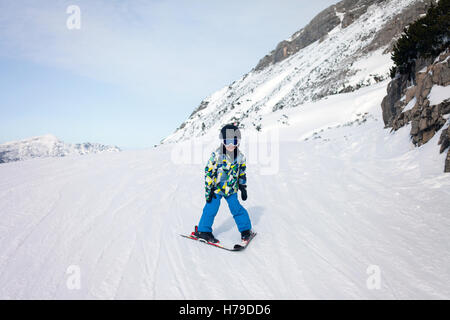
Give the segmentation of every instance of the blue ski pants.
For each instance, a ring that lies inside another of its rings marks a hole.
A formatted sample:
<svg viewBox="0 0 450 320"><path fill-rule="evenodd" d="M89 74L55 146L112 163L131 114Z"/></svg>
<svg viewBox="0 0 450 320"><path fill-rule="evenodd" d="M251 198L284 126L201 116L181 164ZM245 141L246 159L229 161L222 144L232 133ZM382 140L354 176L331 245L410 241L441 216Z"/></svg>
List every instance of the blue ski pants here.
<svg viewBox="0 0 450 320"><path fill-rule="evenodd" d="M239 203L237 193L234 193L226 197L217 194L215 199L214 196L209 204L207 201L203 209L203 213L198 226L198 232L212 232L212 226L216 215L219 209L221 198L224 197L226 200L230 210L237 225L239 232L251 229L251 222L247 210Z"/></svg>

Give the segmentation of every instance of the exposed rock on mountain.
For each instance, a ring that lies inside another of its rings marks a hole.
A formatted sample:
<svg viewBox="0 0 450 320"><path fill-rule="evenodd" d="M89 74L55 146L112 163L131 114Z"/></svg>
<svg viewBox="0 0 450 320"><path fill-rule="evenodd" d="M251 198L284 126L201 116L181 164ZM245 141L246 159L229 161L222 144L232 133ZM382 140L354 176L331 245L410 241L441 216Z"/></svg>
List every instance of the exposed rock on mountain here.
<svg viewBox="0 0 450 320"><path fill-rule="evenodd" d="M72 155L80 155L107 152L121 152L120 147L104 145L97 143L92 143L68 144L61 141L52 135L45 135L43 136L35 137L19 141L10 142L0 145L0 163L4 163L8 162L26 160L34 158L51 157L62 157Z"/></svg>
<svg viewBox="0 0 450 320"><path fill-rule="evenodd" d="M430 141L444 126L450 114L450 28L450 0L440 0L436 6L430 6L425 15L419 17L405 29L401 36L394 44L392 58L394 65L390 72L392 80L388 85L387 93L382 102L383 119L386 127L391 127L395 131L411 123L410 132L411 140L416 146L420 146ZM441 147L439 152L443 153L449 146L448 127L442 131L438 143ZM446 157L445 172L450 172L450 149Z"/></svg>
<svg viewBox="0 0 450 320"><path fill-rule="evenodd" d="M442 131L438 144L442 147L440 147L440 152L443 153L450 145L450 124L447 128ZM450 172L450 150L449 150L446 157L444 172Z"/></svg>
<svg viewBox="0 0 450 320"><path fill-rule="evenodd" d="M424 65L428 61L424 60L419 60L415 68L422 68L415 73L415 79L410 79L406 76L399 76L392 80L388 87L388 94L383 100L382 105L384 121L387 127L392 127L395 131L411 122L411 129L410 133L413 143L418 146L425 144L446 124L450 110L450 66L450 53L448 50L443 53L431 63ZM448 127L440 136L441 154L448 146ZM446 172L450 172L450 166L448 162L450 150L445 168Z"/></svg>

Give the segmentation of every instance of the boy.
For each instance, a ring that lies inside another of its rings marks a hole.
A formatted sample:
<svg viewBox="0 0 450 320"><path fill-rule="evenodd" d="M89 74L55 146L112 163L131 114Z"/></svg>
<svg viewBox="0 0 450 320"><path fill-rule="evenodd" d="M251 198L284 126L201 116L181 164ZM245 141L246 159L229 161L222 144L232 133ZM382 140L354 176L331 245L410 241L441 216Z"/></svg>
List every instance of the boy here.
<svg viewBox="0 0 450 320"><path fill-rule="evenodd" d="M225 198L241 235L241 239L245 241L252 236L251 223L247 210L239 203L237 195L239 189L241 192L241 197L244 202L247 198L246 183L246 165L245 158L238 148L241 137L241 133L237 126L230 124L223 127L220 132L221 145L211 156L205 168L205 191L206 203L203 209L203 213L198 226L195 232L196 236L209 242L216 243L220 242L212 235L212 226L216 215L219 209L221 198Z"/></svg>

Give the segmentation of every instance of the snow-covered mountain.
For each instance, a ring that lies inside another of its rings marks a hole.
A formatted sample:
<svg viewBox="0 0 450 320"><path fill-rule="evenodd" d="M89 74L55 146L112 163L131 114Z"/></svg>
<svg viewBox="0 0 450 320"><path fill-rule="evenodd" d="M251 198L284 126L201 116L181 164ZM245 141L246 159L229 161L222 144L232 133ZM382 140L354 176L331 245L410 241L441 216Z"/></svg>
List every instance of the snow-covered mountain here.
<svg viewBox="0 0 450 320"><path fill-rule="evenodd" d="M206 134L211 129L217 131L221 125L231 122L239 122L241 127L260 130L265 128L264 120L267 115L279 110L278 115L280 125L288 124L284 110L300 106L307 102L316 101L333 94L348 92L373 84L388 78L391 65L390 52L394 40L402 32L403 28L424 13L432 0L344 0L328 8L315 17L307 26L293 34L290 38L279 43L275 50L261 60L254 69L231 84L214 93L202 101L185 122L172 134L160 142L164 143L175 142Z"/></svg>
<svg viewBox="0 0 450 320"><path fill-rule="evenodd" d="M110 146L97 143L89 143L69 144L61 141L53 135L48 134L43 136L34 137L18 141L8 142L0 145L0 163L4 163L8 162L26 160L34 158L51 157L61 157L73 155L80 155L107 152L120 152L121 150L116 146Z"/></svg>

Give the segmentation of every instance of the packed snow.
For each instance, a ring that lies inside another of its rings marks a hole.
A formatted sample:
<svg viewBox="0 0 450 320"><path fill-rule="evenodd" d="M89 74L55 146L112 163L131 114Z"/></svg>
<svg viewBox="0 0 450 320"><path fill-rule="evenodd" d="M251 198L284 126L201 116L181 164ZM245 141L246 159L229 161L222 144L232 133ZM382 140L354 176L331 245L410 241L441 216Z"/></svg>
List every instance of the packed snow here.
<svg viewBox="0 0 450 320"><path fill-rule="evenodd" d="M417 101L416 97L415 97L409 101L407 105L406 105L402 111L403 112L409 111L410 110L415 106Z"/></svg>
<svg viewBox="0 0 450 320"><path fill-rule="evenodd" d="M429 101L430 101L430 105L437 105L444 101L445 100L450 99L450 86L444 86L434 85L431 89L430 93L428 97Z"/></svg>
<svg viewBox="0 0 450 320"><path fill-rule="evenodd" d="M450 175L443 173L444 154L438 154L437 135L425 145L415 149L410 141L408 127L401 128L395 134L383 128L380 103L387 90L384 82L350 93L337 95L284 112L278 111L265 119L264 130L257 134L245 130L242 148L248 159L248 200L242 203L248 210L257 236L244 252L229 252L180 237L180 233L190 233L199 220L204 203L204 167L206 159L218 142L216 133L180 144L163 145L149 150L30 160L0 165L0 299L249 299L435 299L450 299ZM223 200L214 225L214 235L226 245L239 241L239 234L226 204ZM280 126L278 120L284 113L290 125Z"/></svg>

